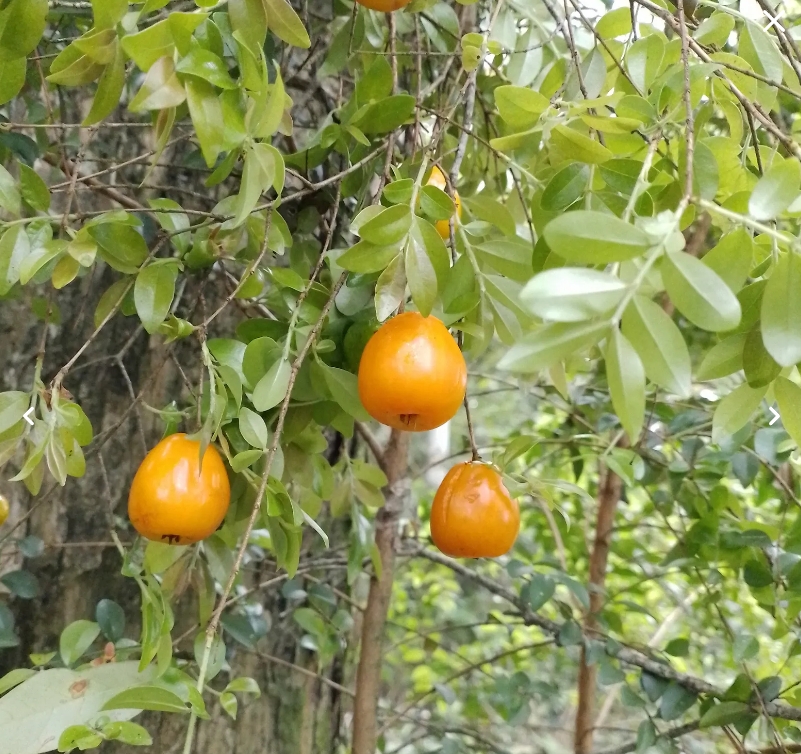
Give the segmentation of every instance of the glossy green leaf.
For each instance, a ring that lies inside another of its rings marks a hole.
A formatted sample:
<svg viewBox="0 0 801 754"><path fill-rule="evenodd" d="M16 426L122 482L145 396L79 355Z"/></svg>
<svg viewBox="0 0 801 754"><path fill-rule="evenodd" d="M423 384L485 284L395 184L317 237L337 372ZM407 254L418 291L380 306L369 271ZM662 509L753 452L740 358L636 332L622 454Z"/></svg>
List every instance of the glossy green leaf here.
<svg viewBox="0 0 801 754"><path fill-rule="evenodd" d="M697 370L696 377L699 381L704 381L718 379L743 369L743 352L747 336L744 332L729 336L713 346L706 355Z"/></svg>
<svg viewBox="0 0 801 754"><path fill-rule="evenodd" d="M608 273L582 268L557 268L540 273L530 280L524 287L521 293L521 303L526 310L544 319L566 322L583 321L610 312L622 299L627 289L626 284L618 278Z"/></svg>
<svg viewBox="0 0 801 754"><path fill-rule="evenodd" d="M723 280L709 267L690 254L678 251L664 255L662 267L662 276L670 298L682 314L694 324L703 329L713 331L731 330L739 324L741 317L740 305L735 295Z"/></svg>
<svg viewBox="0 0 801 754"><path fill-rule="evenodd" d="M706 728L733 725L739 721L754 714L748 704L742 702L729 701L716 704L707 710L700 720L700 728Z"/></svg>
<svg viewBox="0 0 801 754"><path fill-rule="evenodd" d="M610 150L599 142L570 127L559 125L553 128L551 132L551 152L556 154L559 161L566 160L576 161L591 164L600 164L612 158L613 154Z"/></svg>
<svg viewBox="0 0 801 754"><path fill-rule="evenodd" d="M29 406L30 400L30 395L18 391L0 392L0 435L19 423L22 419Z"/></svg>
<svg viewBox="0 0 801 754"><path fill-rule="evenodd" d="M755 389L744 383L723 398L714 411L712 436L713 442L718 442L734 434L746 424L759 406L767 391L766 387Z"/></svg>
<svg viewBox="0 0 801 754"><path fill-rule="evenodd" d="M16 60L23 58L33 51L44 33L48 8L47 0L11 0L0 13L0 61L5 62Z"/></svg>
<svg viewBox="0 0 801 754"><path fill-rule="evenodd" d="M782 423L787 432L801 448L801 387L783 377L777 377L773 387Z"/></svg>
<svg viewBox="0 0 801 754"><path fill-rule="evenodd" d="M173 301L178 270L175 263L164 263L156 262L145 267L137 276L134 288L134 301L137 313L146 331L151 334L155 333L167 316Z"/></svg>
<svg viewBox="0 0 801 754"><path fill-rule="evenodd" d="M510 348L497 363L500 369L516 372L530 373L547 369L568 356L581 351L598 342L609 329L608 323L557 323L549 324L524 337L520 342Z"/></svg>
<svg viewBox="0 0 801 754"><path fill-rule="evenodd" d="M754 253L754 243L749 233L743 228L738 228L724 236L717 245L704 255L701 261L716 273L729 287L735 293L739 292L747 279L753 265Z"/></svg>
<svg viewBox="0 0 801 754"><path fill-rule="evenodd" d="M148 256L148 248L142 235L129 225L118 223L104 223L90 227L89 233L98 244L100 254L111 267L125 274L136 274Z"/></svg>
<svg viewBox="0 0 801 754"><path fill-rule="evenodd" d="M247 408L243 407L239 414L239 430L245 440L252 446L263 450L267 448L268 432L266 424L261 416Z"/></svg>
<svg viewBox="0 0 801 754"><path fill-rule="evenodd" d="M618 416L632 443L638 438L645 419L645 371L637 353L631 344L617 328L613 328L609 337L605 354L607 379L614 409Z"/></svg>
<svg viewBox="0 0 801 754"><path fill-rule="evenodd" d="M276 406L284 400L288 389L291 372L290 363L283 358L274 363L254 388L252 400L257 411L261 412L266 411Z"/></svg>
<svg viewBox="0 0 801 754"><path fill-rule="evenodd" d="M566 209L580 198L587 188L589 176L589 166L579 163L571 163L562 169L550 180L541 197L540 204L543 210L550 211L561 211Z"/></svg>
<svg viewBox="0 0 801 754"><path fill-rule="evenodd" d="M624 261L642 255L651 245L651 241L644 231L612 215L594 211L580 210L560 215L549 222L544 231L545 239L553 252L570 262L594 264Z"/></svg>
<svg viewBox="0 0 801 754"><path fill-rule="evenodd" d="M678 328L662 308L648 298L638 295L631 302L626 309L622 321L622 330L637 352L644 366L646 374L650 380L679 396L689 396L691 389L691 371L689 353L685 342Z"/></svg>
<svg viewBox="0 0 801 754"><path fill-rule="evenodd" d="M139 686L134 688L121 692L104 704L103 710L133 709L170 712L174 713L189 712L189 707L182 699L173 692L165 688L157 686Z"/></svg>
<svg viewBox="0 0 801 754"><path fill-rule="evenodd" d="M185 83L185 88L189 110L198 140L205 160L208 167L213 167L221 150L225 129L221 103L213 86L203 79L188 77Z"/></svg>
<svg viewBox="0 0 801 754"><path fill-rule="evenodd" d="M409 231L412 223L412 214L409 206L397 205L385 209L359 227L358 232L362 239L377 246L388 246L399 244Z"/></svg>
<svg viewBox="0 0 801 754"><path fill-rule="evenodd" d="M49 189L43 179L32 169L23 163L20 163L19 167L20 175L20 192L23 200L32 208L39 211L45 212L49 209L51 199Z"/></svg>
<svg viewBox="0 0 801 754"><path fill-rule="evenodd" d="M777 363L783 366L791 366L801 361L801 296L797 295L801 287L801 260L795 252L789 252L781 257L768 280L762 300L761 313L761 327L765 347Z"/></svg>
<svg viewBox="0 0 801 754"><path fill-rule="evenodd" d="M443 241L433 226L425 220L414 218L406 247L405 258L405 272L413 301L423 316L428 316L438 296L439 280L443 280L449 266L448 254Z"/></svg>
<svg viewBox="0 0 801 754"><path fill-rule="evenodd" d="M18 95L25 83L27 68L27 61L25 57L18 58L5 61L0 61L0 105L4 105L13 99Z"/></svg>
<svg viewBox="0 0 801 754"><path fill-rule="evenodd" d="M129 105L129 109L133 112L140 112L150 110L160 110L177 107L183 103L187 97L184 87L176 74L172 59L168 57L161 57L151 66L141 87Z"/></svg>
<svg viewBox="0 0 801 754"><path fill-rule="evenodd" d="M537 91L526 87L512 86L499 86L495 91L495 101L502 119L514 129L523 130L529 129L537 123L541 114L550 106L549 100Z"/></svg>
<svg viewBox="0 0 801 754"><path fill-rule="evenodd" d="M756 184L750 197L748 206L749 214L758 220L771 220L786 209L799 195L799 186L801 182L801 166L796 159L790 158L770 168L766 174Z"/></svg>
<svg viewBox="0 0 801 754"><path fill-rule="evenodd" d="M356 375L341 369L321 365L323 369L324 378L327 386L335 402L349 414L359 421L370 421L370 416L364 408L359 397Z"/></svg>
<svg viewBox="0 0 801 754"><path fill-rule="evenodd" d="M283 41L300 48L307 49L311 46L309 35L297 14L287 0L263 0L267 18L268 28Z"/></svg>
<svg viewBox="0 0 801 754"><path fill-rule="evenodd" d="M69 666L79 660L93 643L100 633L100 628L97 623L85 620L79 620L70 624L62 631L59 642L60 656L65 666Z"/></svg>
<svg viewBox="0 0 801 754"><path fill-rule="evenodd" d="M21 209L21 198L19 190L11 174L0 164L0 206L8 212L15 216L19 216Z"/></svg>
<svg viewBox="0 0 801 754"><path fill-rule="evenodd" d="M755 326L746 337L742 356L744 372L748 383L751 387L756 388L767 386L778 376L782 368L774 360L765 348L759 326Z"/></svg>

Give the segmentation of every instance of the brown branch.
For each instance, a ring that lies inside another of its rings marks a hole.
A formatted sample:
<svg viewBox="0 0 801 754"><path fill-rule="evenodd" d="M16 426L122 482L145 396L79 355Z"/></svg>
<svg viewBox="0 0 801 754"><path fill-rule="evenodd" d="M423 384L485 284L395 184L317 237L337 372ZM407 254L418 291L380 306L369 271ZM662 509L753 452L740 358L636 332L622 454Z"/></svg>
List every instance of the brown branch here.
<svg viewBox="0 0 801 754"><path fill-rule="evenodd" d="M490 592L499 596L514 606L527 625L536 626L548 634L554 636L562 629L560 624L531 610L524 600L512 591L489 577L485 576L438 552L419 547L408 553L445 566L464 577L484 587ZM723 696L724 691L702 679L676 670L666 662L654 659L644 652L632 647L622 646L616 650L613 656L622 663L637 667L650 674L667 681L674 681L692 693L719 698ZM764 711L768 716L801 722L801 709L780 701L765 702Z"/></svg>
<svg viewBox="0 0 801 754"><path fill-rule="evenodd" d="M385 506L377 513L375 543L380 559L380 573L373 574L363 619L360 656L357 671L356 695L354 700L352 754L374 754L377 740L377 713L383 652L382 645L394 578L398 525L405 493L405 478L408 461L408 434L394 429L383 455L385 462L385 470L388 480Z"/></svg>
<svg viewBox="0 0 801 754"><path fill-rule="evenodd" d="M661 739L676 739L694 731L699 728L699 721L695 721L687 724L675 727L659 735ZM597 754L630 754L637 750L637 742L633 741L617 748L604 750Z"/></svg>
<svg viewBox="0 0 801 754"><path fill-rule="evenodd" d="M604 603L604 589L611 538L615 515L622 491L622 479L608 468L602 468L599 482L598 497L598 509L594 544L589 563L589 592L590 606L585 618L584 627L585 634L592 634L597 626L597 617ZM578 676L578 703L575 727L575 754L591 754L594 729L593 723L597 666L588 662L586 645L582 645Z"/></svg>

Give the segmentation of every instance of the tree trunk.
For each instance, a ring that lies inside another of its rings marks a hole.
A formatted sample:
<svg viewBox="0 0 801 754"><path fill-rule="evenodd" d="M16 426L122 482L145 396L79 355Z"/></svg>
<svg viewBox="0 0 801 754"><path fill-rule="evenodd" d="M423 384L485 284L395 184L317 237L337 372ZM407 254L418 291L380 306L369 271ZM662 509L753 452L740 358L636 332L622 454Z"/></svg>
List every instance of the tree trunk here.
<svg viewBox="0 0 801 754"><path fill-rule="evenodd" d="M135 581L120 575L121 559L111 540L110 531L115 524L123 541L133 540L133 530L127 527L127 493L131 479L147 448L160 439L161 420L143 409L141 429L134 410L100 449L96 439L87 454L87 474L46 495L52 481L47 475L40 495L32 499L21 484L0 481L0 491L11 500L12 513L0 536L6 535L14 524L29 515L0 551L3 571L19 569L21 561L11 544L27 535L37 536L46 544L43 556L25 561L24 567L37 576L42 593L32 601L7 596L20 640L19 647L0 650L0 674L16 667L29 666L28 654L57 650L60 631L75 619L94 619L96 602L107 597L123 606L127 620L126 637L139 637L140 597ZM331 753L339 727L339 693L314 675L315 656L296 645L301 633L280 614L287 607L279 592L265 595L264 609L273 629L256 647L259 652L285 661L283 666L246 652L229 640L230 677L251 675L259 684L263 696L241 706L237 721L230 720L213 697L206 698L212 720L201 722L194 749L195 754L300 754ZM135 336L137 321L117 316L102 332L89 351L68 376L65 385L86 412L97 435L118 425L132 404L131 389L137 394L146 386L144 401L157 408L181 393L181 381L164 345L151 343L142 330ZM62 326L50 325L43 376L45 385L93 332L92 315L98 299L111 281L99 275L75 282L59 294ZM0 304L0 339L3 361L0 373L0 390L30 390L43 325L30 314L30 302L23 299ZM182 749L187 716L147 714L138 719L154 736L154 752L176 752ZM131 382L130 389L122 370L111 360L88 366L96 358L116 353L134 334L135 338L122 362ZM189 350L186 364L197 363L195 342L180 346ZM225 671L212 684L220 690L228 680ZM193 631L180 650L191 653ZM136 751L140 749L115 746L114 751ZM307 675L287 664L313 671Z"/></svg>

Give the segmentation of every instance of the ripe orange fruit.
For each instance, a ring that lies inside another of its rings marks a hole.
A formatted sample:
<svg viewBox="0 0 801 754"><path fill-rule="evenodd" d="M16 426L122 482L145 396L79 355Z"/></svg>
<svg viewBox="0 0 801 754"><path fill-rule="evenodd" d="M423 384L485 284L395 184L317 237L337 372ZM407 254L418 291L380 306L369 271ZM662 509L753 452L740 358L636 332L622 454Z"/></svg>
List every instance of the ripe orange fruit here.
<svg viewBox="0 0 801 754"><path fill-rule="evenodd" d="M128 503L129 518L137 531L147 539L185 545L204 539L213 533L224 519L230 503L230 486L223 460L214 446L207 447L200 469L199 464L200 442L188 439L183 432L169 436L156 445L146 456L136 473L130 491Z"/></svg>
<svg viewBox="0 0 801 754"><path fill-rule="evenodd" d="M447 192L447 183L445 175L438 166L434 166L428 180L428 184ZM450 225L449 220L441 220L435 223L438 234L445 240L450 239ZM456 209L457 218L461 219L462 211L461 202L458 192L454 189L453 198Z"/></svg>
<svg viewBox="0 0 801 754"><path fill-rule="evenodd" d="M9 502L6 497L0 494L0 526L5 523L8 518L10 510L10 506Z"/></svg>
<svg viewBox="0 0 801 754"><path fill-rule="evenodd" d="M492 466L476 461L456 465L448 472L436 493L431 510L430 523L432 539L440 551L449 556L473 558L484 557L497 557L508 552L514 544L519 530L520 516L518 503L511 498L503 483L501 476Z"/></svg>
<svg viewBox="0 0 801 754"><path fill-rule="evenodd" d="M356 0L357 3L372 10L383 12L392 12L400 9L408 5L411 0Z"/></svg>
<svg viewBox="0 0 801 754"><path fill-rule="evenodd" d="M466 363L458 346L443 323L435 317L425 317L415 312L406 312L387 321L369 340L361 357L358 374L358 389L361 400L368 413L381 423L397 429L411 431L426 431L444 424L456 414L465 396L467 373Z"/></svg>

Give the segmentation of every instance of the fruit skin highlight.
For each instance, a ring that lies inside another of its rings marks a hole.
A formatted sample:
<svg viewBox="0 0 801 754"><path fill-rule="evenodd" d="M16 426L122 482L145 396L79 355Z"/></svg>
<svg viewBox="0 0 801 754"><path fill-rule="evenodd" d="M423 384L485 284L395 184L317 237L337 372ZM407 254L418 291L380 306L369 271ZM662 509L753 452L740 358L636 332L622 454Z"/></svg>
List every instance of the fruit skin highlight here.
<svg viewBox="0 0 801 754"><path fill-rule="evenodd" d="M8 518L10 510L10 505L8 499L2 495L0 495L0 526L5 523Z"/></svg>
<svg viewBox="0 0 801 754"><path fill-rule="evenodd" d="M431 508L430 523L431 533L434 543L441 552L452 557L476 558L483 557L491 558L506 554L513 546L519 532L520 516L518 503L512 499L504 485L500 474L491 466L481 462L474 461L455 465L447 474L437 491Z"/></svg>
<svg viewBox="0 0 801 754"><path fill-rule="evenodd" d="M411 2L411 0L355 0L358 4L369 9L381 12L392 12L403 8Z"/></svg>
<svg viewBox="0 0 801 754"><path fill-rule="evenodd" d="M426 431L442 425L455 415L464 399L467 377L466 363L458 346L443 323L433 316L425 317L415 312L406 312L387 321L369 340L362 354L358 375L358 388L361 401L370 415L381 423L399 430L414 431Z"/></svg>
<svg viewBox="0 0 801 754"><path fill-rule="evenodd" d="M438 188L447 193L447 183L445 175L438 166L434 166L431 173L427 184ZM447 241L450 237L450 220L440 220L435 223L436 230L442 239ZM457 218L461 220L462 212L461 200L458 193L455 189L452 197L455 205Z"/></svg>
<svg viewBox="0 0 801 754"><path fill-rule="evenodd" d="M230 502L230 486L224 462L214 446L207 446L201 469L199 466L200 442L189 439L183 432L166 437L148 453L136 473L130 489L128 505L129 517L135 529L145 538L166 543L184 545L199 541L211 535L225 518Z"/></svg>

